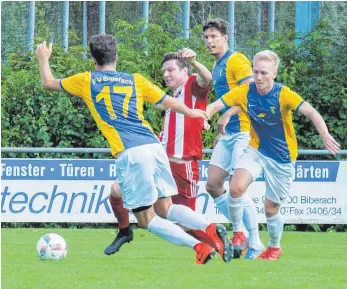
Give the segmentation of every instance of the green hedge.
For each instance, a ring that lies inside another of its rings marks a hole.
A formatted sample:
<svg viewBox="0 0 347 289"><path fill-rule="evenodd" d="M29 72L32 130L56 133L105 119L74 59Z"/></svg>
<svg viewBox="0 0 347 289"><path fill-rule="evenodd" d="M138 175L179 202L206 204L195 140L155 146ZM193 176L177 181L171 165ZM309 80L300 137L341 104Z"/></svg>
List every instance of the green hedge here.
<svg viewBox="0 0 347 289"><path fill-rule="evenodd" d="M11 54L2 69L2 113L1 117L2 127L2 147L109 147L104 138L100 133L85 105L81 100L62 93L50 92L42 89L40 81L38 64L35 58L29 54L19 50ZM341 144L343 148L347 148L347 27L338 34L334 34L330 23L322 22L312 32L300 38L301 43L296 45L294 41L297 37L294 32L283 35L262 33L245 47L239 49L251 59L256 52L262 49L269 48L277 52L281 59L278 81L283 82L301 95L317 109L326 121L332 134ZM175 27L173 14L163 13L159 15L165 25L149 24L147 32L141 33L142 22L133 25L120 20L114 23L114 29L119 40L119 63L116 69L131 72L140 72L162 88L164 84L161 69L162 54L184 47L190 47L198 53L198 60L212 70L214 59L208 53L204 45L201 26L193 27L189 39L176 38L179 27ZM83 56L85 52L83 47L79 46L70 47L68 53L64 53L59 47L55 46L50 65L56 78L62 78L79 72L93 69L91 61ZM297 114L294 118L300 149L323 149L322 143L311 122ZM145 115L157 133L161 130L163 120L161 111L155 110L151 104L146 104ZM212 129L204 133L204 148L211 148L217 132L213 124ZM105 158L105 155L73 154L54 154L55 157L96 157ZM34 157L38 155L22 153L19 157ZM216 98L212 89L209 96L211 102ZM40 154L41 157L52 157L52 154ZM215 124L217 116L211 122ZM37 43L44 39L36 39ZM6 157L12 154L2 154Z"/></svg>

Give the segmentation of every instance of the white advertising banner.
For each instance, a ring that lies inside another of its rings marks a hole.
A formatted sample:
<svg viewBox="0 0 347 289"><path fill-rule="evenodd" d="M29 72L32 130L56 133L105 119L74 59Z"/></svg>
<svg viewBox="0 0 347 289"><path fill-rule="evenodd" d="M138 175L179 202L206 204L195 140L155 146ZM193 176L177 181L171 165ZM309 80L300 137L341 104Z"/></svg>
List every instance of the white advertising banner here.
<svg viewBox="0 0 347 289"><path fill-rule="evenodd" d="M116 178L114 160L39 159L2 159L1 166L1 222L94 222L111 223L116 221L113 215L108 199L110 187ZM285 223L324 224L347 224L347 162L327 161L297 161L295 172L295 179L293 183L290 196L281 209ZM200 213L212 222L228 222L215 206L213 200L205 190L207 175L208 161L201 161L200 166L200 181L198 185L198 195L196 211ZM264 207L265 184L262 177L251 185L248 192L254 202L257 211L259 223L265 223ZM135 223L135 218L131 214L131 221ZM228 189L228 181L224 187Z"/></svg>

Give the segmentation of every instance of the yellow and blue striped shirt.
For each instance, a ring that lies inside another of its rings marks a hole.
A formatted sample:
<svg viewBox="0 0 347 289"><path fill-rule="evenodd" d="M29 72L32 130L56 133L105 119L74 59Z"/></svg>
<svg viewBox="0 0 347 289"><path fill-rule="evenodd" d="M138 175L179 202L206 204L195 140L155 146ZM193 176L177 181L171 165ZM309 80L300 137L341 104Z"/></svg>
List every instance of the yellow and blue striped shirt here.
<svg viewBox="0 0 347 289"><path fill-rule="evenodd" d="M257 91L255 83L251 83L242 85L226 94L221 99L226 106L240 106L243 112L247 113L250 124L250 137L251 135L250 145L264 155L280 163L289 163L295 161L298 155L297 142L292 120L292 111L297 111L305 101L296 93L292 91L287 87L275 82L271 91L265 95L260 95Z"/></svg>
<svg viewBox="0 0 347 289"><path fill-rule="evenodd" d="M216 93L218 99L231 90L237 87L244 81L248 79L253 77L252 72L251 64L247 57L240 53L236 52L232 52L232 50L228 50L216 63L212 71L212 83ZM249 123L250 122L246 121L247 117L242 111L238 114L231 117L229 122L226 128L226 132L229 134L240 132L248 132L250 128L249 127ZM223 113L228 110L225 109L221 112Z"/></svg>
<svg viewBox="0 0 347 289"><path fill-rule="evenodd" d="M143 108L145 100L157 104L161 102L166 96L164 92L141 75L136 73L131 74L115 71L96 71L77 74L61 80L61 86L67 92L73 95L81 97L87 105L97 125L109 143L113 156L117 158L117 154L126 149L133 147L151 143L160 143L148 122L144 119Z"/></svg>

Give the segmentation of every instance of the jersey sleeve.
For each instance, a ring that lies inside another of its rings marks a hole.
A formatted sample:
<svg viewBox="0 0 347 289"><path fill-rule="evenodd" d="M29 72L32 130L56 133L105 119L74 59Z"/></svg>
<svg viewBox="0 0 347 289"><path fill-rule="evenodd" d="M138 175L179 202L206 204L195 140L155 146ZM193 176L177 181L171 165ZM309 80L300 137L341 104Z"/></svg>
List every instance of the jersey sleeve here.
<svg viewBox="0 0 347 289"><path fill-rule="evenodd" d="M305 102L301 96L295 92L291 90L287 87L285 87L286 93L285 91L285 96L283 102L283 104L288 110L297 111L304 102Z"/></svg>
<svg viewBox="0 0 347 289"><path fill-rule="evenodd" d="M245 106L246 102L248 87L249 87L248 84L245 84L230 90L229 92L225 94L220 98L224 105L228 107L235 106Z"/></svg>
<svg viewBox="0 0 347 289"><path fill-rule="evenodd" d="M82 93L81 93L84 86L88 83L89 77L89 72L84 72L86 73L80 73L61 80L60 83L61 86L64 91L72 95L82 97Z"/></svg>
<svg viewBox="0 0 347 289"><path fill-rule="evenodd" d="M155 104L159 104L164 100L166 96L165 92L148 80L143 76L140 74L134 74L135 81L139 88L142 92L143 97L145 100Z"/></svg>
<svg viewBox="0 0 347 289"><path fill-rule="evenodd" d="M227 61L231 63L228 63L228 67L230 67L230 71L234 76L238 84L242 84L242 82L253 77L252 72L251 64L247 57L240 53L236 53L235 56L230 57Z"/></svg>
<svg viewBox="0 0 347 289"><path fill-rule="evenodd" d="M197 76L193 75L195 76L189 76L192 78L191 81L191 90L192 94L198 98L203 99L207 99L208 93L210 87L208 84L208 86L204 88L200 87L197 80Z"/></svg>

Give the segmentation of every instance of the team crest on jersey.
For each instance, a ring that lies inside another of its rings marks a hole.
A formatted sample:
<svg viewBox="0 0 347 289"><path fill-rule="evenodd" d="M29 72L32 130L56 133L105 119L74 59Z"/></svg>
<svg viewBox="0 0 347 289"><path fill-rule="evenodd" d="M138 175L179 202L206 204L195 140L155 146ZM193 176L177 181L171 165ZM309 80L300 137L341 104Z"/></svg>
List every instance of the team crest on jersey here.
<svg viewBox="0 0 347 289"><path fill-rule="evenodd" d="M275 114L275 107L273 106L271 106L270 109L273 114Z"/></svg>

